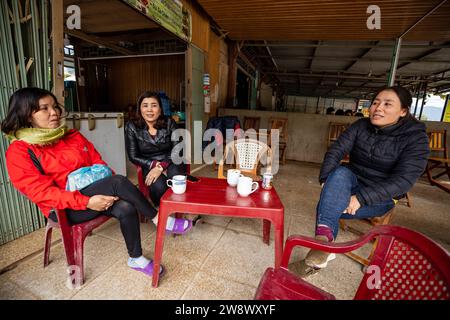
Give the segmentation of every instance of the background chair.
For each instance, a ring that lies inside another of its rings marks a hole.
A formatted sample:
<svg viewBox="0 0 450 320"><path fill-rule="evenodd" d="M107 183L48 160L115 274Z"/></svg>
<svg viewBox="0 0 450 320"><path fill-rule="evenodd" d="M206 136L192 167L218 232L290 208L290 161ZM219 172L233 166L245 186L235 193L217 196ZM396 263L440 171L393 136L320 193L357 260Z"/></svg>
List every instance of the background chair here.
<svg viewBox="0 0 450 320"><path fill-rule="evenodd" d="M327 148L329 148L339 137L350 125L349 123L342 123L330 122L329 124L328 137L327 144Z"/></svg>
<svg viewBox="0 0 450 320"><path fill-rule="evenodd" d="M447 130L434 130L427 132L431 154L428 160L427 166L425 171L427 175L429 181L431 185L437 186L445 191L450 192L450 187L445 185L437 179L444 175L447 175L450 181L450 169L449 165L450 161L448 157L447 140ZM433 175L433 170L437 170L436 169L441 171Z"/></svg>
<svg viewBox="0 0 450 320"><path fill-rule="evenodd" d="M255 299L262 300L315 300L336 299L333 295L322 290L295 275L288 270L288 265L292 250L296 246L300 246L335 253L343 253L355 250L375 238L378 239L379 244L370 261L370 267L366 271L354 297L355 300L381 300L385 299L394 300L439 299L450 300L450 257L448 252L442 247L427 237L417 232L398 226L377 226L363 236L356 240L343 243L328 243L298 235L292 235L287 239L280 268L267 268L260 282L255 295Z"/></svg>
<svg viewBox="0 0 450 320"><path fill-rule="evenodd" d="M350 125L349 123L342 123L330 122L329 125L328 136L327 145L327 149L329 149L331 145L335 142L336 142L339 137ZM347 154L341 162L342 163L348 163L349 161L349 155Z"/></svg>
<svg viewBox="0 0 450 320"><path fill-rule="evenodd" d="M241 171L242 174L250 176L254 179L259 178L258 171L258 165L263 158L266 162L266 170L271 172L272 152L270 147L264 143L253 139L238 139L228 143L225 148L224 157L220 162L218 172L218 178L226 179L226 174L224 174L224 165L231 162L235 168Z"/></svg>
<svg viewBox="0 0 450 320"><path fill-rule="evenodd" d="M286 156L286 150L288 142L288 119L286 118L270 118L269 120L268 127L270 131L269 132L269 137L268 142L271 148L273 148L273 146L271 146L271 133L273 129L275 129L279 130L279 142L280 158L283 164L285 164Z"/></svg>
<svg viewBox="0 0 450 320"><path fill-rule="evenodd" d="M52 232L53 228L60 228L60 229L68 266L71 267L69 274L70 279L73 286L77 284L82 285L84 282L84 262L83 255L84 243L86 236L90 234L93 230L101 225L105 222L110 219L110 217L102 215L92 220L80 224L70 225L68 221L64 210L55 210L58 222L57 223L50 219L48 220L45 233L44 256L44 268L49 265Z"/></svg>
<svg viewBox="0 0 450 320"><path fill-rule="evenodd" d="M243 128L245 131L249 129L253 129L258 132L258 131L260 128L260 123L261 117L251 117L245 116L244 119Z"/></svg>

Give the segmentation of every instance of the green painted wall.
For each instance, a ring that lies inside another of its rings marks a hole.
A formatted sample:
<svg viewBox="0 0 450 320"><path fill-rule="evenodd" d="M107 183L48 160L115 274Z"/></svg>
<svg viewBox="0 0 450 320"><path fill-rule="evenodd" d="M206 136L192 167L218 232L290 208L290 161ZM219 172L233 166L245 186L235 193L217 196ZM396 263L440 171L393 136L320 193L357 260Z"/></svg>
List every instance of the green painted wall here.
<svg viewBox="0 0 450 320"><path fill-rule="evenodd" d="M50 89L49 71L48 20L48 12L47 1L43 0L1 0L0 5L0 119L4 119L7 113L9 96L19 88L30 86L35 86ZM5 153L9 145L3 134L0 138L0 245L18 238L45 226L45 219L36 206L15 190L9 179L6 168ZM30 12L31 19L21 22L20 12ZM13 12L12 24L9 23L11 19L8 12ZM30 62L29 69L25 68ZM17 65L19 72L15 72Z"/></svg>

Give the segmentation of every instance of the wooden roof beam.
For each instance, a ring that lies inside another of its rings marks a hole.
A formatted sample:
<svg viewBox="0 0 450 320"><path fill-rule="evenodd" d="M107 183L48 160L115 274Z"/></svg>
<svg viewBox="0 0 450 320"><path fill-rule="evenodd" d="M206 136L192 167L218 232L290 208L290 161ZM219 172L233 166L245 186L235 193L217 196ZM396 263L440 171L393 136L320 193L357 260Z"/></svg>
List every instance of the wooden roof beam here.
<svg viewBox="0 0 450 320"><path fill-rule="evenodd" d="M326 43L318 44L296 43L286 43L272 42L268 44L267 42L267 46L274 47L303 47L307 48L314 47L321 47L336 48L334 47L343 48L341 47L348 48L375 48L373 47L382 48L392 48L392 45L385 44L381 45L363 44L356 44L355 42L351 43L334 43L330 44ZM420 48L437 49L450 48L450 45L431 45L425 44L427 45L417 44L402 44L402 48ZM266 44L262 43L246 43L245 46L252 47L265 47Z"/></svg>
<svg viewBox="0 0 450 320"><path fill-rule="evenodd" d="M136 53L122 47L116 45L99 37L89 35L85 33L78 30L70 30L66 28L65 28L64 32L69 35L90 43L97 45L103 46L115 51L124 55L132 55Z"/></svg>

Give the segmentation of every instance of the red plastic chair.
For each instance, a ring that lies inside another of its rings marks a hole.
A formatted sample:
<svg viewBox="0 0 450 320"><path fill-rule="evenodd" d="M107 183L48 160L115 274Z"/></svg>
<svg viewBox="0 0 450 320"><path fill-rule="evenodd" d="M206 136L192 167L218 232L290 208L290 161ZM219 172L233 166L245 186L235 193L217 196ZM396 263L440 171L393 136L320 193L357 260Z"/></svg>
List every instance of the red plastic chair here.
<svg viewBox="0 0 450 320"><path fill-rule="evenodd" d="M372 257L354 298L356 300L412 300L437 299L450 300L450 255L444 248L420 233L398 226L377 226L360 238L353 241L342 243L329 243L318 241L312 238L296 235L291 236L287 239L281 267L277 269L268 268L262 277L255 296L259 300L312 300L335 299L334 296L312 285L288 271L287 267L293 247L299 245L328 252L343 253L355 250L377 237L378 245Z"/></svg>
<svg viewBox="0 0 450 320"><path fill-rule="evenodd" d="M142 167L138 165L135 165L137 172L138 183L138 187L142 194L148 199L150 199L149 189L148 188L145 184L145 180L143 176L143 174ZM146 216L140 215L140 221L144 224L147 220ZM190 175L190 164L186 164L186 173ZM176 218L180 218L182 217L182 213L176 213L175 216Z"/></svg>
<svg viewBox="0 0 450 320"><path fill-rule="evenodd" d="M83 251L85 238L96 228L105 222L110 219L110 217L102 215L92 220L80 224L70 225L68 221L64 210L55 210L58 221L58 224L49 218L47 224L45 234L44 257L44 269L49 263L52 232L53 228L60 228L69 271L70 283L73 285L82 285L84 282L84 272Z"/></svg>

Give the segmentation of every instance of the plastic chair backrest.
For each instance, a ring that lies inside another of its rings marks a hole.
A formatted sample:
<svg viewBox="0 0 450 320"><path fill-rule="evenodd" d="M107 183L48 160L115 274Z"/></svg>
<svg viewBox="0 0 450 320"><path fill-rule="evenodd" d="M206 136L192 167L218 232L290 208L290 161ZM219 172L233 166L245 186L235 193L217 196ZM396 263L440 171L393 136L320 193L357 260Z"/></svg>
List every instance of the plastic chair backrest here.
<svg viewBox="0 0 450 320"><path fill-rule="evenodd" d="M388 225L377 226L356 240L343 243L325 243L311 238L298 235L290 235L285 244L281 265L281 269L288 270L288 265L292 251L295 246L306 246L310 248L326 251L333 248L335 253L346 253L357 249L378 237L378 245L370 261L354 298L358 300L371 300L396 299L400 300L417 299L439 299L450 300L450 255L445 249L432 240L420 233L403 227Z"/></svg>
<svg viewBox="0 0 450 320"><path fill-rule="evenodd" d="M228 143L225 148L224 158L220 162L218 173L218 178L225 178L223 171L224 162L226 164L232 163L234 167L243 173L247 173L254 176L257 176L257 171L258 163L261 162L265 165L266 171L271 171L272 155L271 148L263 142L251 139L237 139Z"/></svg>
<svg viewBox="0 0 450 320"><path fill-rule="evenodd" d="M450 299L450 256L446 250L429 238L415 231L396 226L385 226L376 228L371 232L375 235L379 235L377 247L369 264L370 271L366 271L354 299L377 300L413 300Z"/></svg>

